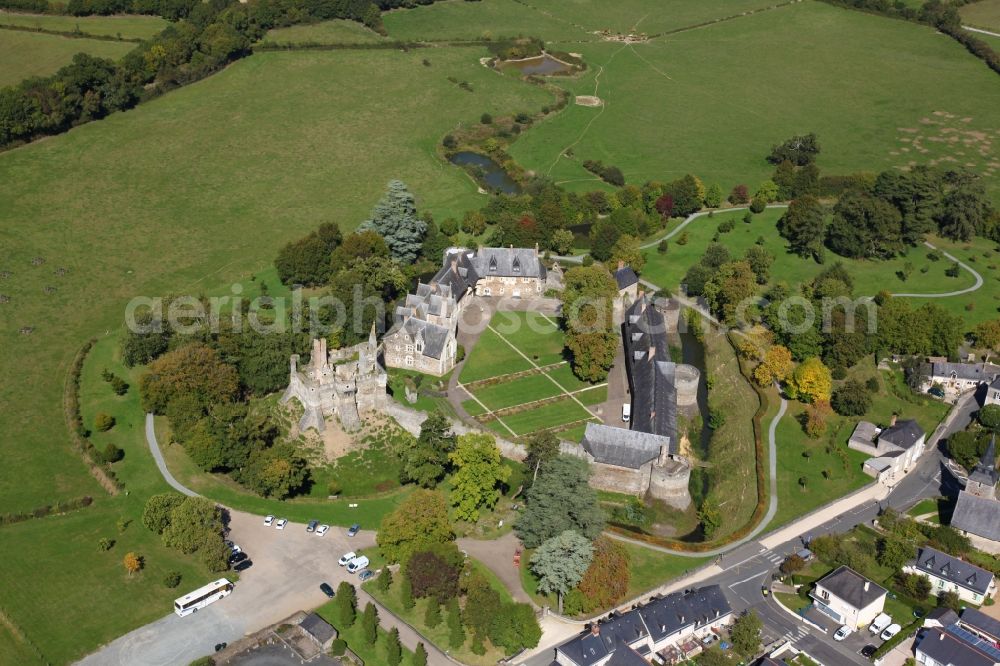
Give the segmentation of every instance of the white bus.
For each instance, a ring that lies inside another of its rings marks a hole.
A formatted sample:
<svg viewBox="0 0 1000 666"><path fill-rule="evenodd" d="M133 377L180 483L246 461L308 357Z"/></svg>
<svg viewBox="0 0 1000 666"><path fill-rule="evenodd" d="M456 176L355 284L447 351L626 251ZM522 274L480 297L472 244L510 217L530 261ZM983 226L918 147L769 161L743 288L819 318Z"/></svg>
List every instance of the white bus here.
<svg viewBox="0 0 1000 666"><path fill-rule="evenodd" d="M230 594L235 586L227 579L223 578L201 587L186 595L175 600L174 609L176 614L183 617L192 613Z"/></svg>

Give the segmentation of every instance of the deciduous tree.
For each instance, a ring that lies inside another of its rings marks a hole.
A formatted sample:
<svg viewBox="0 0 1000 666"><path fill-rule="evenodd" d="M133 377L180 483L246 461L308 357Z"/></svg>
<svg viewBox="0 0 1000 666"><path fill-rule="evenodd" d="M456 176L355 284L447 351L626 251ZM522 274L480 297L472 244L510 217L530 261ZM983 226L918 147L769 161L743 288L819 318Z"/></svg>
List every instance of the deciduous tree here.
<svg viewBox="0 0 1000 666"><path fill-rule="evenodd" d="M593 543L593 557L578 586L588 605L584 610L588 612L596 609L613 607L626 596L630 581L630 559L629 554L622 544L604 536L599 536Z"/></svg>
<svg viewBox="0 0 1000 666"><path fill-rule="evenodd" d="M140 571L143 568L144 564L142 556L134 552L129 551L123 558L123 564L129 576Z"/></svg>
<svg viewBox="0 0 1000 666"><path fill-rule="evenodd" d="M730 633L733 645L740 654L748 657L754 655L760 647L760 637L762 626L762 622L753 610L748 610L734 622Z"/></svg>
<svg viewBox="0 0 1000 666"><path fill-rule="evenodd" d="M813 357L804 361L796 367L788 384L789 391L793 396L806 402L829 401L832 389L832 377L830 371L819 358Z"/></svg>
<svg viewBox="0 0 1000 666"><path fill-rule="evenodd" d="M377 542L382 553L389 562L398 562L403 561L419 548L428 544L449 542L455 538L448 516L447 506L443 494L435 491L418 489L401 502L394 511L383 519L377 534Z"/></svg>
<svg viewBox="0 0 1000 666"><path fill-rule="evenodd" d="M143 409L162 415L171 400L182 395L193 397L206 409L213 404L229 402L236 397L238 390L238 375L235 369L221 360L216 351L204 345L196 343L186 345L163 355L151 363L148 372L140 378L140 388Z"/></svg>
<svg viewBox="0 0 1000 666"><path fill-rule="evenodd" d="M793 200L778 222L777 227L780 235L788 241L790 250L797 255L818 259L822 257L826 230L825 212L822 205L816 197L810 195Z"/></svg>
<svg viewBox="0 0 1000 666"><path fill-rule="evenodd" d="M498 486L507 481L511 473L510 469L503 464L500 452L493 436L484 434L467 434L459 437L454 451L448 455L456 470L451 479L452 489L450 499L458 519L473 522L478 520L481 509L491 510L501 496Z"/></svg>
<svg viewBox="0 0 1000 666"><path fill-rule="evenodd" d="M753 371L754 378L760 386L769 386L776 381L784 381L792 370L793 364L791 352L786 347L779 345L773 345L765 352L760 364Z"/></svg>
<svg viewBox="0 0 1000 666"><path fill-rule="evenodd" d="M403 476L405 481L412 481L426 488L434 488L444 476L450 466L449 455L454 449L456 437L452 432L449 420L439 410L430 414L421 425L420 436L403 452Z"/></svg>

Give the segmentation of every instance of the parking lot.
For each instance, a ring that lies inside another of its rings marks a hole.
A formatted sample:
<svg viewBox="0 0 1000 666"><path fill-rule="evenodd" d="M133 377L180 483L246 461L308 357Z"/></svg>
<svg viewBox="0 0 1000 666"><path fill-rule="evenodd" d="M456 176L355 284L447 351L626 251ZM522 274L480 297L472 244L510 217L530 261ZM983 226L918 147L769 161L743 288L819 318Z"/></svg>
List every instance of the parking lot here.
<svg viewBox="0 0 1000 666"><path fill-rule="evenodd" d="M233 511L230 517L230 539L247 553L253 565L241 574L232 594L194 614L181 618L165 607L163 619L126 634L80 662L89 666L164 666L187 663L200 656L211 653L217 643L234 641L247 634L279 621L298 611L321 605L327 599L319 588L320 583L327 582L335 589L342 580L359 581L338 564L339 556L348 551L372 547L375 543L375 532L367 529L351 539L346 536L346 528L334 527L322 538L306 532L305 524L289 523L283 531L264 525L262 517ZM178 589L178 597L191 590Z"/></svg>

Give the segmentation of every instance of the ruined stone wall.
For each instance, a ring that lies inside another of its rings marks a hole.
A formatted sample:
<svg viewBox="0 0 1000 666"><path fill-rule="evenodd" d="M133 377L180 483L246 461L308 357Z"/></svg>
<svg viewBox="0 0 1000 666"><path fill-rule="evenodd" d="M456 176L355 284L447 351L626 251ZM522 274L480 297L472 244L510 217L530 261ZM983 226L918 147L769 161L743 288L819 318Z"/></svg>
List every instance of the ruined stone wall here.
<svg viewBox="0 0 1000 666"><path fill-rule="evenodd" d="M591 462L592 473L590 481L591 486L603 490L634 495L639 497L644 496L649 487L650 471L653 463L647 463L637 470Z"/></svg>
<svg viewBox="0 0 1000 666"><path fill-rule="evenodd" d="M689 491L690 465L685 461L675 459L670 461L664 466L654 466L651 471L649 486L649 493L652 498L663 501L669 505L682 510L686 509L691 503L691 499Z"/></svg>

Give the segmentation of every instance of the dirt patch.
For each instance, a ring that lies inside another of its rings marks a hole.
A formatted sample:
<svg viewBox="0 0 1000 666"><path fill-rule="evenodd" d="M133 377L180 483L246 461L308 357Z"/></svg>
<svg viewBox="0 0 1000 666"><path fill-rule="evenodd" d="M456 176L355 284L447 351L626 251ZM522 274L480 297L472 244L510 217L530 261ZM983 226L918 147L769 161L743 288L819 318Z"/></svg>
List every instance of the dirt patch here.
<svg viewBox="0 0 1000 666"><path fill-rule="evenodd" d="M603 106L604 102L601 98L594 96L588 96L575 96L575 104L588 107L596 107Z"/></svg>

